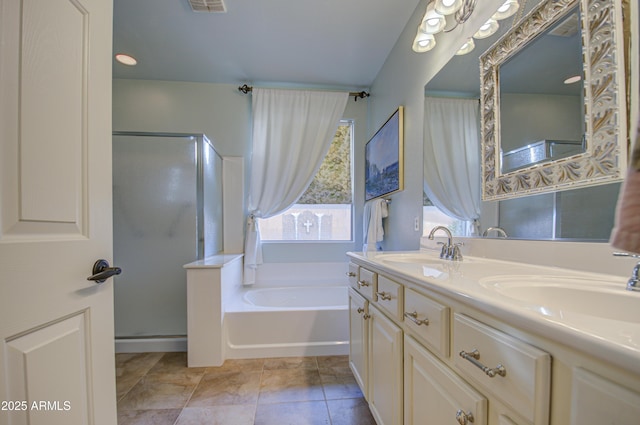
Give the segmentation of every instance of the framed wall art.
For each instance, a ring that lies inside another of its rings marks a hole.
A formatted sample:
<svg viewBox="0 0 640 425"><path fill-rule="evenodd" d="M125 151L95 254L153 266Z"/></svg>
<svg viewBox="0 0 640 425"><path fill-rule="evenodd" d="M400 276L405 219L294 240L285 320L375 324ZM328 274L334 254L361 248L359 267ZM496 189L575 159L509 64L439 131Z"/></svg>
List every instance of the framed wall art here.
<svg viewBox="0 0 640 425"><path fill-rule="evenodd" d="M367 143L365 149L365 201L391 194L404 189L403 188L403 106L400 106Z"/></svg>

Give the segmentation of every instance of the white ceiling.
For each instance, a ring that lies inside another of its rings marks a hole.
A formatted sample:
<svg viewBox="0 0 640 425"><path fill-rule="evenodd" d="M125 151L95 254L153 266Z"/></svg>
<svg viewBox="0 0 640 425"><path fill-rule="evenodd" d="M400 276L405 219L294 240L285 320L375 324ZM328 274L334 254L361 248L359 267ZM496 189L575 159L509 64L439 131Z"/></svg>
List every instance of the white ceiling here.
<svg viewBox="0 0 640 425"><path fill-rule="evenodd" d="M137 58L138 65L131 68L113 61L113 78L128 78L237 84L246 83L275 83L355 89L366 88L370 86L420 0L225 0L227 12L222 14L192 12L187 0L114 0L114 53L127 53Z"/></svg>

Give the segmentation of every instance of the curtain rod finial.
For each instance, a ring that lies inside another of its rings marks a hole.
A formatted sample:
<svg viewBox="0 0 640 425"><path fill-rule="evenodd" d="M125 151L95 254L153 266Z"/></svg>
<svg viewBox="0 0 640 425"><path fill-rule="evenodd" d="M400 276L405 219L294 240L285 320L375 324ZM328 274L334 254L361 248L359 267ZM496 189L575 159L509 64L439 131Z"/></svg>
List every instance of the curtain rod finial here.
<svg viewBox="0 0 640 425"><path fill-rule="evenodd" d="M252 91L252 87L251 87L246 84L245 84L242 86L238 87L238 90L245 94L246 94Z"/></svg>
<svg viewBox="0 0 640 425"><path fill-rule="evenodd" d="M360 91L362 92L353 93L349 93L354 96L354 101L356 101L357 103L358 98L362 98L360 99L371 96L369 95L371 94L365 91Z"/></svg>

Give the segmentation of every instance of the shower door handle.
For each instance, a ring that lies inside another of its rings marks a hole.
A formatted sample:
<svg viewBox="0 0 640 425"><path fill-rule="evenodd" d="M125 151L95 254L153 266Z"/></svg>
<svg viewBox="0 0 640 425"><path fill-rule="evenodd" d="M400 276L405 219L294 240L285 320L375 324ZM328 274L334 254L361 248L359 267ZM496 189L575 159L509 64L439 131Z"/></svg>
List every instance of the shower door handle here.
<svg viewBox="0 0 640 425"><path fill-rule="evenodd" d="M108 261L103 259L100 259L94 263L91 276L87 277L87 280L95 281L97 284L101 284L109 278L113 276L121 274L122 270L118 267L110 267Z"/></svg>

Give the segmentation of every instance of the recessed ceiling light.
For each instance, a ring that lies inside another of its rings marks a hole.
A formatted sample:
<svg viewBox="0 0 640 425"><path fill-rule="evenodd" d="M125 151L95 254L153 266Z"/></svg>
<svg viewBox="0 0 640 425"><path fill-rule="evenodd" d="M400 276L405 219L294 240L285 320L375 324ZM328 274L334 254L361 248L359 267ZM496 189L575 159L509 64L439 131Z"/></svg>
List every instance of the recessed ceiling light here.
<svg viewBox="0 0 640 425"><path fill-rule="evenodd" d="M578 82L582 80L582 78L580 75L576 75L568 78L565 81L564 79L564 84L572 84Z"/></svg>
<svg viewBox="0 0 640 425"><path fill-rule="evenodd" d="M116 60L124 65L133 66L137 64L137 60L133 57L129 55L123 54L116 54L115 57Z"/></svg>

